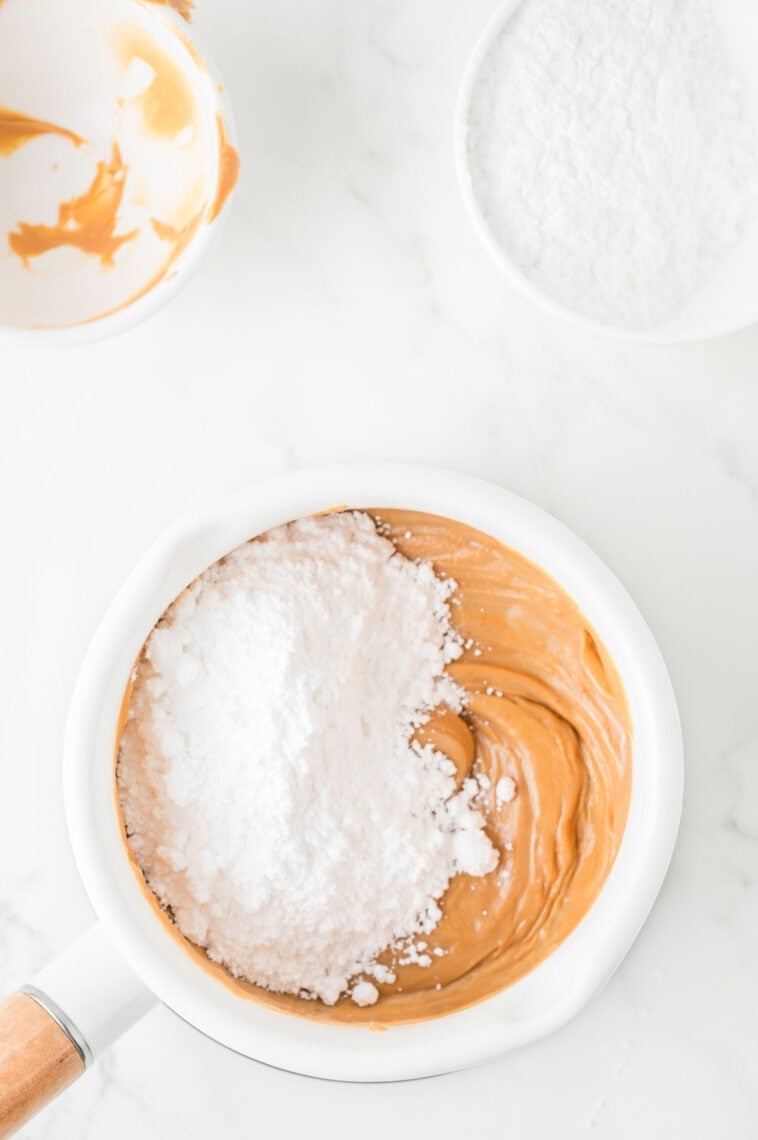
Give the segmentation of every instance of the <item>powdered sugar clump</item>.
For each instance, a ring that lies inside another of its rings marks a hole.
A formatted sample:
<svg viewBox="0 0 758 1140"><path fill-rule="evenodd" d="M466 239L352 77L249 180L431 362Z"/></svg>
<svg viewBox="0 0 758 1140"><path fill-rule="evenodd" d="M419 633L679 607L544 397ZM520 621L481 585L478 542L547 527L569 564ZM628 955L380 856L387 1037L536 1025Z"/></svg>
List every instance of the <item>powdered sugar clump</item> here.
<svg viewBox="0 0 758 1140"><path fill-rule="evenodd" d="M451 628L448 601L455 584L437 579L430 564L409 561L359 512L300 520L241 547L208 570L177 599L153 632L138 667L118 764L119 792L130 846L159 902L168 907L180 931L234 973L268 988L333 1002L349 991L357 1004L372 1004L379 992L367 976L381 983L394 975L375 961L386 948L417 945L416 935L431 933L440 917L439 901L453 874L486 874L499 863L468 788L456 792L453 764L431 748L412 744L413 732L437 705L459 710L463 696L444 669L461 652L460 640Z"/></svg>
<svg viewBox="0 0 758 1140"><path fill-rule="evenodd" d="M516 794L516 784L512 777L508 776L503 776L498 781L496 785L496 801L499 806L505 804L510 803L514 798Z"/></svg>
<svg viewBox="0 0 758 1140"><path fill-rule="evenodd" d="M742 86L728 66L709 0L524 0L488 51L472 96L467 148L475 193L493 235L530 280L553 299L590 317L626 328L647 328L667 319L706 281L717 261L745 229L758 203L758 169L755 132L747 117Z"/></svg>
<svg viewBox="0 0 758 1140"><path fill-rule="evenodd" d="M366 1006L374 1004L378 1000L379 992L374 984L364 980L357 983L350 992L350 996L355 1003L360 1006Z"/></svg>

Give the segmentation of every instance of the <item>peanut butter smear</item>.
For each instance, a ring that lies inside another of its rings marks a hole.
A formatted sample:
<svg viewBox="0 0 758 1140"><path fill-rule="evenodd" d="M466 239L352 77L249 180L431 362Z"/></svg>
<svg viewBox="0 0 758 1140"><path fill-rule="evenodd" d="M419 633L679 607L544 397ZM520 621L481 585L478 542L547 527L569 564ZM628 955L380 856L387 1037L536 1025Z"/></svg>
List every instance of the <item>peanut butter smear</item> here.
<svg viewBox="0 0 758 1140"><path fill-rule="evenodd" d="M161 240L170 244L171 252L167 261L161 270L160 277L164 278L169 271L191 243L204 219L202 210L183 226L176 227L156 219L151 219L151 223L156 234Z"/></svg>
<svg viewBox="0 0 758 1140"><path fill-rule="evenodd" d="M219 111L217 118L217 123L219 138L219 168L217 190L215 199L209 213L208 222L212 224L222 211L238 180L240 165L239 154L229 141L223 117Z"/></svg>
<svg viewBox="0 0 758 1140"><path fill-rule="evenodd" d="M115 233L118 223L118 213L123 196L127 169L123 163L118 146L114 144L110 160L99 162L94 180L84 194L60 205L57 225L51 226L19 222L17 230L8 235L9 246L28 266L30 259L62 246L71 246L98 258L105 268L113 266L115 255L122 246L137 236L137 229L119 236Z"/></svg>
<svg viewBox="0 0 758 1140"><path fill-rule="evenodd" d="M0 155L8 156L28 143L41 136L52 134L65 138L78 147L84 144L84 140L75 133L64 128L29 116L0 105Z"/></svg>
<svg viewBox="0 0 758 1140"><path fill-rule="evenodd" d="M176 12L184 19L188 22L192 21L194 11L196 6L193 0L147 0L147 2L170 8Z"/></svg>
<svg viewBox="0 0 758 1140"><path fill-rule="evenodd" d="M126 71L135 60L142 60L152 71L152 77L145 89L132 100L140 109L145 126L152 135L173 140L182 132L195 126L199 113L195 93L180 67L173 58L160 48L141 30L130 28L118 36L117 47Z"/></svg>
<svg viewBox="0 0 758 1140"><path fill-rule="evenodd" d="M570 934L596 900L618 852L626 822L632 779L632 728L622 685L606 652L574 602L544 571L501 543L466 526L437 516L391 509L369 510L406 558L430 560L441 577L453 577L458 587L451 604L452 621L465 643L464 655L447 668L468 697L462 716L438 709L419 736L447 754L456 766L459 781L470 775L487 776L491 784L480 797L489 837L500 853L499 867L484 877L455 876L441 902L442 920L427 938L432 965L398 965L390 951L379 960L394 970L396 982L377 984L381 996L375 1005L362 1008L346 997L333 1006L270 992L232 976L183 937L159 907L130 854L134 871L158 918L200 966L236 992L280 1011L334 1024L366 1025L378 1029L437 1017L466 1008L504 989L534 969ZM516 796L507 804L498 799L497 782L506 775L516 783ZM131 697L127 689L116 741L116 755Z"/></svg>

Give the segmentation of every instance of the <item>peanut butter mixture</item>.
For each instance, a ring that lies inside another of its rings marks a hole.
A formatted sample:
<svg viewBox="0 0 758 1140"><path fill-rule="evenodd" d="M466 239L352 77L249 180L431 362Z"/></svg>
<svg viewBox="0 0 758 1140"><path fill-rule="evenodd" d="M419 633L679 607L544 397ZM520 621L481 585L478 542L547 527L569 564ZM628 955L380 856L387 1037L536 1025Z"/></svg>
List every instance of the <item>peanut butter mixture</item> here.
<svg viewBox="0 0 758 1140"><path fill-rule="evenodd" d="M223 116L219 113L217 117L217 125L219 140L219 173L216 197L211 207L208 219L209 223L214 221L221 213L227 200L235 187L239 177L240 161L237 150L232 146L229 140Z"/></svg>
<svg viewBox="0 0 758 1140"><path fill-rule="evenodd" d="M235 979L179 934L149 891L136 864L134 870L161 921L204 969L238 992L278 1010L331 1023L363 1024L379 1028L437 1017L470 1006L516 982L546 958L578 924L597 897L619 850L627 814L632 776L632 728L621 683L605 651L573 601L543 570L495 540L468 527L436 516L388 509L370 511L406 557L430 560L441 577L453 577L459 586L451 605L452 619L466 646L463 656L447 668L468 697L462 717L441 709L419 734L453 759L461 781L468 775L487 776L481 800L489 837L500 853L499 867L484 877L455 876L442 901L443 917L427 941L432 965L398 964L396 954L382 959L395 973L394 983L378 984L379 1001L366 1009L345 998L333 1006L274 993ZM498 792L505 776L515 783L515 796L507 802Z"/></svg>
<svg viewBox="0 0 758 1140"><path fill-rule="evenodd" d="M171 8L188 22L191 22L195 8L195 4L194 0L147 0L149 2Z"/></svg>
<svg viewBox="0 0 758 1140"><path fill-rule="evenodd" d="M77 147L83 145L84 139L63 127L38 119L4 106L0 106L0 156L8 156L28 143L43 135L57 135L70 141Z"/></svg>
<svg viewBox="0 0 758 1140"><path fill-rule="evenodd" d="M150 66L153 76L152 80L142 93L132 100L139 107L146 132L158 138L173 140L184 131L193 128L198 118L197 97L184 72L174 59L140 28L127 28L120 32L115 44L122 60L125 74L136 59Z"/></svg>
<svg viewBox="0 0 758 1140"><path fill-rule="evenodd" d="M81 195L60 205L57 224L51 226L19 222L17 229L8 235L8 246L28 265L30 260L60 246L71 246L98 258L104 267L112 267L117 250L137 236L136 229L124 234L115 234L119 224L118 215L124 192L127 173L118 145L114 143L110 160L98 162L95 176L89 188Z"/></svg>

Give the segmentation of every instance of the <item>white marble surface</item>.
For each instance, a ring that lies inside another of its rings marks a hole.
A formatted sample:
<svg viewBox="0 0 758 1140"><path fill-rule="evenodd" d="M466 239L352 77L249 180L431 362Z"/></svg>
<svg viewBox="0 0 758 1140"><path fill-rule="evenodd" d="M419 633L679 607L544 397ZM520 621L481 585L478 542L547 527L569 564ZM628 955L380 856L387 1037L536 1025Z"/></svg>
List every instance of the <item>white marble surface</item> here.
<svg viewBox="0 0 758 1140"><path fill-rule="evenodd" d="M589 1010L557 1036L485 1067L428 1082L382 1087L334 1086L267 1070L214 1046L163 1009L152 1013L69 1093L23 1132L29 1140L166 1140L173 1137L363 1137L495 1134L529 1138L754 1138L758 1133L758 701L758 327L717 343L674 349L633 348L594 339L539 313L502 282L480 248L459 203L451 152L451 122L458 77L493 0L308 0L205 0L198 27L223 71L237 110L245 169L232 218L219 250L179 298L153 321L113 342L67 351L0 349L0 470L4 524L0 568L0 984L9 991L89 925L92 918L69 852L61 804L60 749L67 702L84 648L109 598L150 540L178 513L217 493L289 467L361 457L432 461L487 476L545 506L578 531L611 565L638 600L665 652L681 704L687 751L687 794L680 842L659 903L618 975Z"/></svg>

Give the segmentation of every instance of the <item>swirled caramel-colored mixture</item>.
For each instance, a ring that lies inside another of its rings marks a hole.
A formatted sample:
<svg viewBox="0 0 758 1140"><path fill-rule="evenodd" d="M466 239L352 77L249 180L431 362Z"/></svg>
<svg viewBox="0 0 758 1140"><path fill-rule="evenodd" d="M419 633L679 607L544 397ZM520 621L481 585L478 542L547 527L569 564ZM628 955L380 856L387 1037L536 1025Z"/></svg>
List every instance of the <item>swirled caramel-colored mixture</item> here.
<svg viewBox="0 0 758 1140"><path fill-rule="evenodd" d="M369 512L386 530L404 556L432 561L438 575L454 578L458 586L451 605L452 621L466 643L462 657L447 668L468 697L462 716L441 709L419 734L454 760L460 781L468 775L485 776L479 804L486 817L488 835L500 854L499 867L484 877L455 876L442 900L442 919L428 939L428 964L399 964L397 952L379 960L392 967L396 981L377 985L381 995L374 1006L362 1008L346 997L333 1006L272 993L235 978L180 936L145 885L136 863L133 868L161 921L204 969L235 990L278 1010L332 1023L364 1024L377 1028L436 1017L470 1006L514 983L543 961L579 923L597 897L616 857L625 825L631 786L632 728L621 683L606 652L573 601L543 570L500 543L459 523L425 514L380 508ZM515 785L511 800L497 792Z"/></svg>

